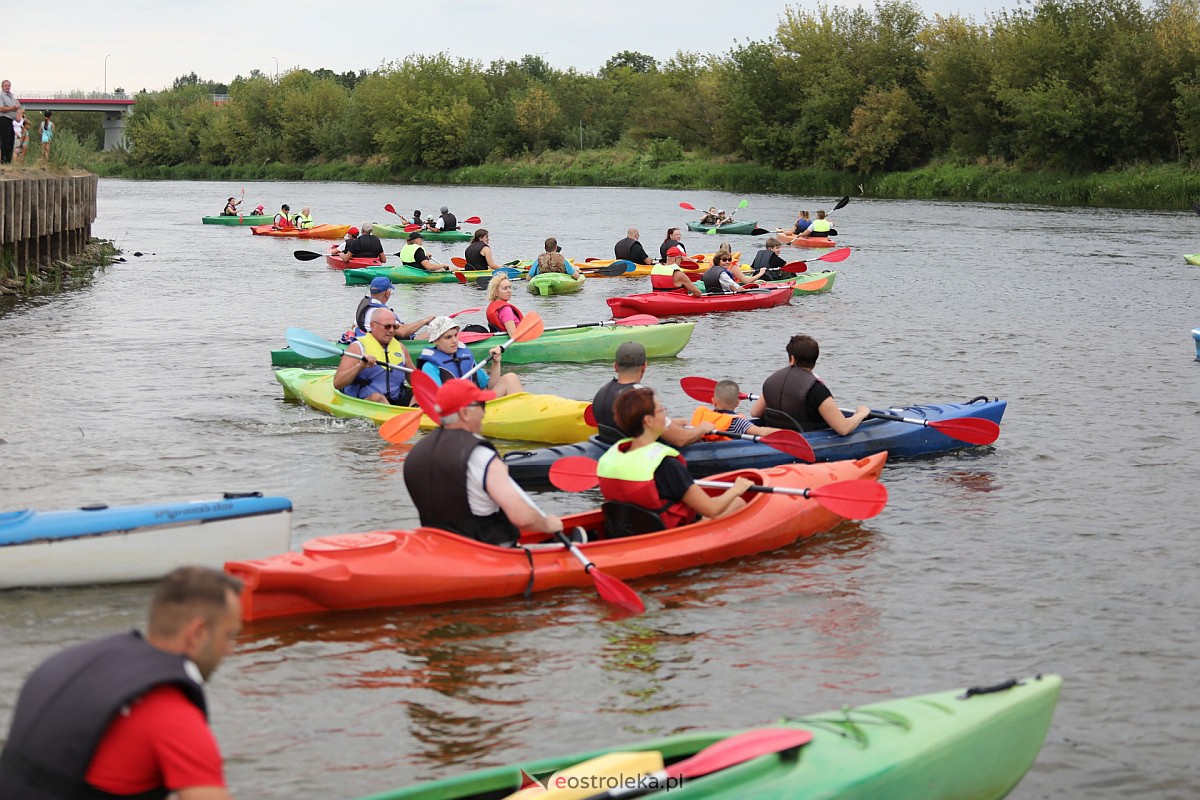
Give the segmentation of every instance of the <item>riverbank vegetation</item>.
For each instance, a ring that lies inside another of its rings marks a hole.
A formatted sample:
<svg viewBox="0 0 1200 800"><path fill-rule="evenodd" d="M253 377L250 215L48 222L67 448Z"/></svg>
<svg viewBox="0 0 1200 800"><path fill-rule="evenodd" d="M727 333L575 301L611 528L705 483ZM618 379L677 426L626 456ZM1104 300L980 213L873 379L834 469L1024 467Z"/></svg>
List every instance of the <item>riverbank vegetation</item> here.
<svg viewBox="0 0 1200 800"><path fill-rule="evenodd" d="M92 238L83 250L71 257L69 261L63 260L56 261L39 269L31 270L23 274L16 267L11 252L0 252L0 303L4 296L30 296L40 294L52 294L90 284L96 275L116 260L121 260L120 251L110 240Z"/></svg>
<svg viewBox="0 0 1200 800"><path fill-rule="evenodd" d="M164 92L138 94L127 130L130 151L123 157L95 160L97 172L142 177L214 177L659 186L819 194L964 198L1143 207L1177 207L1200 194L1189 168L1200 159L1200 0L1155 0L1149 7L1112 0L1042 0L977 21L956 16L927 18L911 1L883 0L872 9L838 7L786 8L771 39L740 43L724 55L681 52L664 63L630 50L615 55L595 74L556 69L536 55L485 65L444 55L412 56L367 73L295 70L274 80L258 73L218 86L189 75ZM213 101L217 89L228 89L228 100Z"/></svg>

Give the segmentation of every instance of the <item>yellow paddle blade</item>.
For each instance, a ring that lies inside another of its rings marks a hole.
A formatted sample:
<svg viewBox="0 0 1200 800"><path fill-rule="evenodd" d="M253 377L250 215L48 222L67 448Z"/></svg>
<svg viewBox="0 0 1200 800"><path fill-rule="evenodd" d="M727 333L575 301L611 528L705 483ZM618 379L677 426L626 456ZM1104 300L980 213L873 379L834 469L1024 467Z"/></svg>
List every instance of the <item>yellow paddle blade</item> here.
<svg viewBox="0 0 1200 800"><path fill-rule="evenodd" d="M507 796L504 800L580 800L602 793L611 788L616 788L616 781L632 781L641 776L658 772L663 769L663 757L659 751L631 751L609 753L557 772L545 782L545 789L539 786L532 786Z"/></svg>

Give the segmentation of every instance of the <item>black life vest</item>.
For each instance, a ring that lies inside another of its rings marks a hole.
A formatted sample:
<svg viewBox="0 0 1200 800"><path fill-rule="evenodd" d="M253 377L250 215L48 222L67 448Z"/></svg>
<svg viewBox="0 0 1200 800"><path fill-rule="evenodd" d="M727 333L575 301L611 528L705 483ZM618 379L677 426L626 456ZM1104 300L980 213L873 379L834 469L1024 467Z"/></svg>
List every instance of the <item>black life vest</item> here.
<svg viewBox="0 0 1200 800"><path fill-rule="evenodd" d="M455 215L447 211L441 214L441 220L442 226L441 230L446 231L453 231L457 230L457 220Z"/></svg>
<svg viewBox="0 0 1200 800"><path fill-rule="evenodd" d="M489 246L481 240L470 243L465 250L464 259L470 269L484 270L489 269L486 257L483 256L481 252L483 248Z"/></svg>
<svg viewBox="0 0 1200 800"><path fill-rule="evenodd" d="M592 401L592 410L598 424L600 441L611 444L629 436L628 432L622 431L617 425L614 413L614 406L618 397L626 391L633 388L642 388L640 383L620 383L615 377L597 392Z"/></svg>
<svg viewBox="0 0 1200 800"><path fill-rule="evenodd" d="M820 430L828 427L823 419L811 417L807 409L807 395L817 381L816 376L809 370L800 367L790 366L773 372L763 384L763 399L768 410L782 411L798 423L801 431ZM774 418L768 413L764 415L764 423L773 427L792 428L787 420Z"/></svg>
<svg viewBox="0 0 1200 800"><path fill-rule="evenodd" d="M627 237L614 245L615 260L632 260L630 257L632 250L637 240Z"/></svg>

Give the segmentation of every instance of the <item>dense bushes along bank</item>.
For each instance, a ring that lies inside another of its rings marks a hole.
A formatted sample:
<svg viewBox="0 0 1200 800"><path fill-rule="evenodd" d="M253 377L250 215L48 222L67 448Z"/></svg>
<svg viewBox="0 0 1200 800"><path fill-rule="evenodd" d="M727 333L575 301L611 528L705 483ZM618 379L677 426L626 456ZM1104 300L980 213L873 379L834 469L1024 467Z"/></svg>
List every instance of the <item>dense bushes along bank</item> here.
<svg viewBox="0 0 1200 800"><path fill-rule="evenodd" d="M657 165L645 155L621 150L594 150L581 153L550 152L537 157L445 170L331 163L311 165L208 165L144 166L110 158L100 158L86 166L103 177L187 180L311 180L473 185L554 186L621 186L682 189L718 189L733 192L777 193L813 197L848 195L881 198L940 199L1153 209L1186 209L1200 197L1200 175L1180 166L1155 166L1084 175L1021 171L1003 167L943 164L866 178L825 170L781 170L749 164L687 160Z"/></svg>

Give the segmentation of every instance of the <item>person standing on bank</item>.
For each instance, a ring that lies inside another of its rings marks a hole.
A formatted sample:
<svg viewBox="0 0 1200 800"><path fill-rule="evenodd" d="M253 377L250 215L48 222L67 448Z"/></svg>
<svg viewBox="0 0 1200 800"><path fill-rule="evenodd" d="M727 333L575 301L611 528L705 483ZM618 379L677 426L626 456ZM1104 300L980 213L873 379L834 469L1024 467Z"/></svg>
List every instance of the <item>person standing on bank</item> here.
<svg viewBox="0 0 1200 800"><path fill-rule="evenodd" d="M52 119L53 111L45 111L43 119L39 127L42 145L42 158L43 162L48 162L50 157L51 145L55 130L55 125Z"/></svg>
<svg viewBox="0 0 1200 800"><path fill-rule="evenodd" d="M764 423L778 427L798 430L802 432L825 429L832 429L842 437L852 433L870 413L870 408L860 404L849 418L844 416L826 385L812 371L819 356L819 346L816 340L807 335L793 335L787 344L788 366L776 371L764 381L761 395L751 405L751 416L763 419Z"/></svg>
<svg viewBox="0 0 1200 800"><path fill-rule="evenodd" d="M164 797L169 793L181 800L233 800L225 780L221 753L207 720L204 684L232 651L241 626L241 581L221 572L201 567L181 567L168 574L158 585L151 599L146 633L119 633L70 648L49 658L30 675L20 693L4 752L0 757L0 797L15 800L52 800L127 796Z"/></svg>
<svg viewBox="0 0 1200 800"><path fill-rule="evenodd" d="M639 240L640 234L638 228L630 227L627 232L627 237L619 241L614 247L614 252L616 260L627 260L639 265L649 265L655 263L646 252Z"/></svg>
<svg viewBox="0 0 1200 800"><path fill-rule="evenodd" d="M11 92L11 82L5 78L0 84L0 116L4 121L0 123L0 163L7 164L12 162L15 140L13 124L16 118L16 112L21 109L20 103Z"/></svg>

